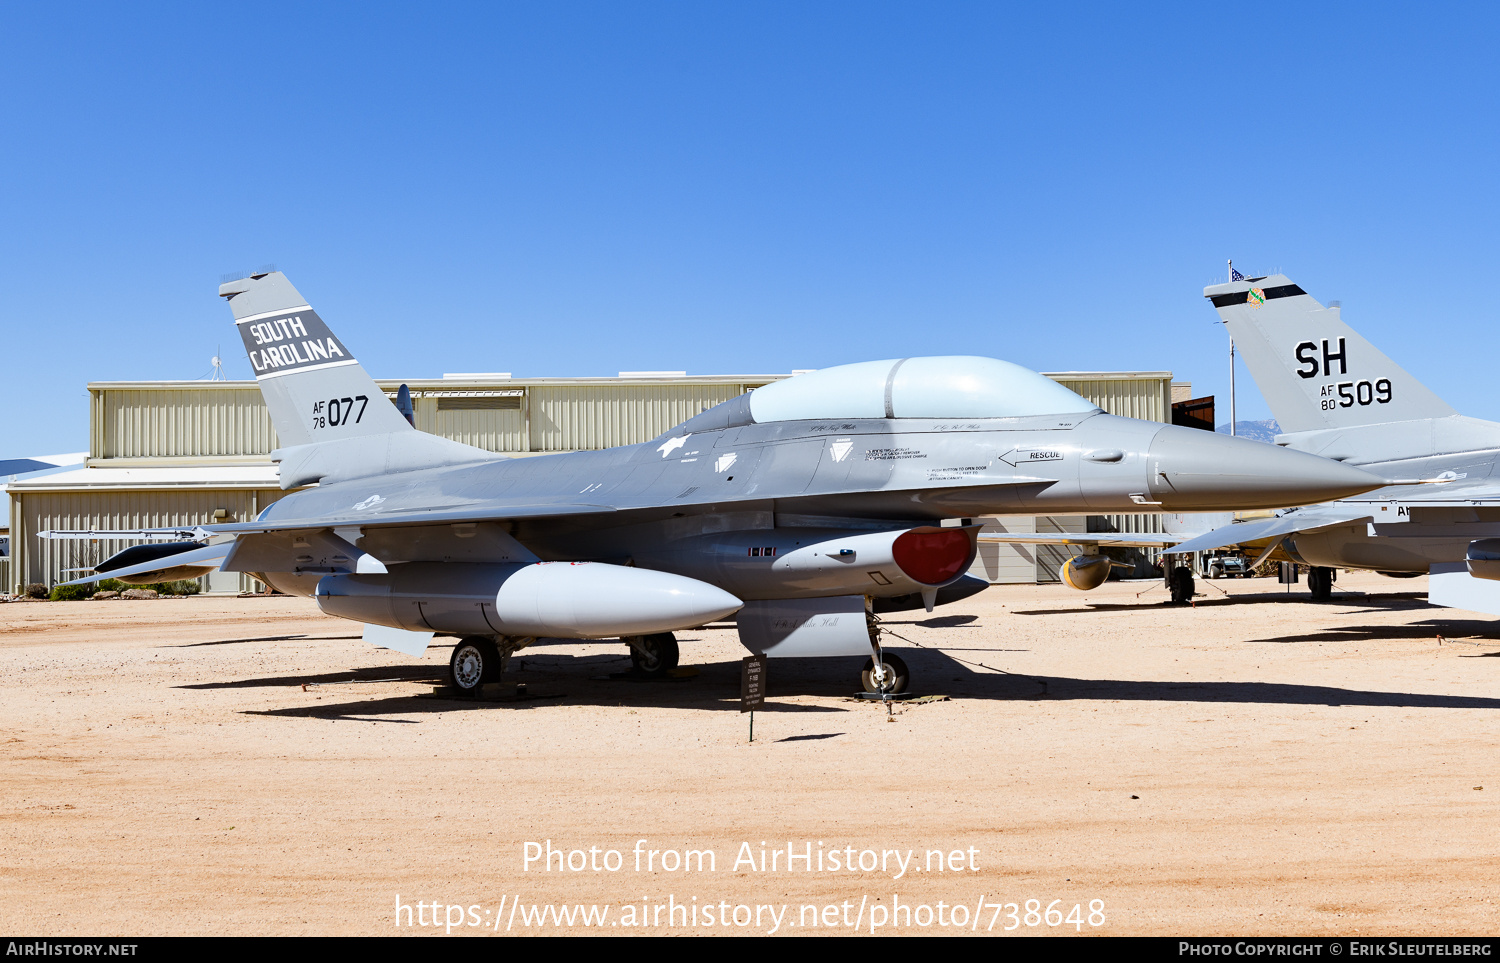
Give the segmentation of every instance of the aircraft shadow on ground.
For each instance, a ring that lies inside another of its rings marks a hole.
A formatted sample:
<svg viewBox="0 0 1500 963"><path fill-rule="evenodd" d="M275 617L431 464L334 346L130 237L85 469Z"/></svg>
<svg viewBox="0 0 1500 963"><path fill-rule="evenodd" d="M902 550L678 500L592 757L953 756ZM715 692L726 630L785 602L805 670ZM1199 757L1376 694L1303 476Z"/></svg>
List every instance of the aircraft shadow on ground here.
<svg viewBox="0 0 1500 963"><path fill-rule="evenodd" d="M1465 619L1433 619L1402 625L1354 625L1334 627L1315 632L1296 633L1283 636L1253 639L1245 641L1283 644L1393 640L1407 640L1435 646L1439 635L1446 637L1484 635L1494 638L1500 637L1500 623Z"/></svg>
<svg viewBox="0 0 1500 963"><path fill-rule="evenodd" d="M1237 605L1302 603L1330 607L1361 605L1370 607L1364 611L1380 611L1403 610L1429 607L1425 594L1386 594L1377 596L1363 595L1340 598L1336 596L1328 602L1313 603L1307 593L1294 592L1285 595L1271 593L1195 599L1193 607L1201 609ZM1090 612L1128 611L1163 606L1161 599L1142 599L1128 603L1086 602L1084 607L1026 610L1012 610L1012 614L1033 616L1083 614Z"/></svg>
<svg viewBox="0 0 1500 963"><path fill-rule="evenodd" d="M362 639L361 635L322 636L292 635L281 635L270 637L246 638L210 641L163 646L163 648L183 648L257 642L300 641L321 641Z"/></svg>
<svg viewBox="0 0 1500 963"><path fill-rule="evenodd" d="M180 685L175 688L190 690L206 690L252 688L274 688L396 681L406 682L431 681L435 686L447 682L447 665L429 665L368 667L321 674L303 674Z"/></svg>
<svg viewBox="0 0 1500 963"><path fill-rule="evenodd" d="M600 673L623 663L619 656L549 656L544 660L529 655L522 670L508 673L498 702L439 696L412 690L365 698L246 711L246 715L369 722L397 720L388 717L455 712L534 711L573 706L663 707L725 712L739 712L740 663L736 660L695 665L699 674L686 678L652 681ZM1500 709L1500 699L1259 682L1178 682L1037 676L1007 673L1001 657L984 660L995 672L979 671L933 648L899 648L912 673L914 694L942 694L958 698L1016 701L1097 701ZM852 658L774 660L769 665L766 703L756 711L772 713L839 713L880 707L852 700L862 659ZM446 666L418 665L308 677L297 676L186 686L191 689L257 686L291 686L323 679L333 682L391 680L391 685L444 681ZM839 705L788 703L777 700L801 696L851 699ZM506 689L524 682L528 696L519 699ZM320 693L337 698L335 688Z"/></svg>

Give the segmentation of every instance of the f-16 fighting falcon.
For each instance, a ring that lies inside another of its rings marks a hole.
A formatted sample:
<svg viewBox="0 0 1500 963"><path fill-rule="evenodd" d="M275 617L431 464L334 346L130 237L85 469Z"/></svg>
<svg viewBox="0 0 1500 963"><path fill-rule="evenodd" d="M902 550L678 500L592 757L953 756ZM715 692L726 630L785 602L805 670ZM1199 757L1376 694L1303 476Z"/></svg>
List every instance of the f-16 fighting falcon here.
<svg viewBox="0 0 1500 963"><path fill-rule="evenodd" d="M1317 454L1396 480L1437 483L1417 487L1390 487L1330 503L1282 512L1277 517L1229 525L1181 543L1170 551L1187 553L1250 543L1261 545L1262 559L1279 547L1291 560L1310 566L1309 582L1315 599L1329 598L1334 568L1367 569L1398 577L1430 573L1429 599L1436 604L1500 615L1500 478L1494 473L1500 453L1500 424L1462 416L1342 321L1340 307L1324 307L1284 275L1237 279L1204 289L1229 331L1283 431L1274 441L1283 448Z"/></svg>
<svg viewBox="0 0 1500 963"><path fill-rule="evenodd" d="M137 544L97 567L92 578L151 581L213 570L249 572L279 590L313 598L323 611L364 623L366 640L416 656L436 634L459 637L450 662L454 685L469 692L498 679L505 657L540 638L622 638L641 673L666 673L679 659L673 632L735 615L742 644L771 656L869 656L863 680L869 691L900 691L908 677L900 658L881 649L874 612L943 604L971 595L987 584L966 574L976 554L977 515L1276 507L1322 501L1369 490L1382 479L1324 458L1190 429L1112 416L1049 379L1014 364L982 357L921 357L858 363L802 374L708 409L648 443L604 450L512 459L417 431L279 271L222 285L283 447L273 452L283 489L304 488L269 505L253 522L203 526L173 544Z"/></svg>

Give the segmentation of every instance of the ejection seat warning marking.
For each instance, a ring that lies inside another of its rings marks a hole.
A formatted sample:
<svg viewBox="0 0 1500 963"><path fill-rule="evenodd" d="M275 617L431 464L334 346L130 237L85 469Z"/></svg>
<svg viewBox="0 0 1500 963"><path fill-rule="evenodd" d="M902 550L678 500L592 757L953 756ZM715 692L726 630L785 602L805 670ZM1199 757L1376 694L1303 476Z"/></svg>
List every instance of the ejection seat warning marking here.
<svg viewBox="0 0 1500 963"><path fill-rule="evenodd" d="M918 459L923 459L928 457L927 453L911 448L877 448L866 452L865 461L888 461Z"/></svg>
<svg viewBox="0 0 1500 963"><path fill-rule="evenodd" d="M1065 458L1061 451L1054 449L1013 449L1000 456L1000 460L1014 467L1023 464L1029 464L1061 461Z"/></svg>
<svg viewBox="0 0 1500 963"><path fill-rule="evenodd" d="M963 478L980 476L987 469L988 465L971 465L928 469L928 481L938 481L959 480Z"/></svg>
<svg viewBox="0 0 1500 963"><path fill-rule="evenodd" d="M839 439L830 444L830 452L832 459L835 463L842 462L849 454L853 446L853 441L848 439Z"/></svg>

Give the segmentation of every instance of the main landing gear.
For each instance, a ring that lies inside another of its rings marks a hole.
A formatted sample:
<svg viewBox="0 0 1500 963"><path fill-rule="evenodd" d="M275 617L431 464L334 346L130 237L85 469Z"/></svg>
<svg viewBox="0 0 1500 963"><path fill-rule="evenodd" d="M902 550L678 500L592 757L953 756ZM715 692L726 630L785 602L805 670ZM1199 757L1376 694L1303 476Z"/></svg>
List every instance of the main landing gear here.
<svg viewBox="0 0 1500 963"><path fill-rule="evenodd" d="M1308 568L1308 584L1313 602L1325 602L1330 600L1336 571L1330 567L1313 566Z"/></svg>
<svg viewBox="0 0 1500 963"><path fill-rule="evenodd" d="M475 696L479 695L484 685L501 681L507 662L516 651L535 642L535 637L485 636L469 636L460 639L454 648L450 660L450 677L452 684L461 694Z"/></svg>
<svg viewBox="0 0 1500 963"><path fill-rule="evenodd" d="M462 638L454 648L450 661L450 673L453 685L462 693L468 695L478 694L483 685L500 681L503 669L503 660L499 645L490 638L476 636Z"/></svg>
<svg viewBox="0 0 1500 963"><path fill-rule="evenodd" d="M648 678L666 678L679 664L679 647L672 633L661 633L646 636L626 637L622 639L629 646L632 660L632 669L635 674Z"/></svg>
<svg viewBox="0 0 1500 963"><path fill-rule="evenodd" d="M1177 605L1186 604L1192 599L1195 589L1195 584L1192 569L1186 566L1179 566L1168 569L1166 579L1168 588L1171 594L1171 604Z"/></svg>

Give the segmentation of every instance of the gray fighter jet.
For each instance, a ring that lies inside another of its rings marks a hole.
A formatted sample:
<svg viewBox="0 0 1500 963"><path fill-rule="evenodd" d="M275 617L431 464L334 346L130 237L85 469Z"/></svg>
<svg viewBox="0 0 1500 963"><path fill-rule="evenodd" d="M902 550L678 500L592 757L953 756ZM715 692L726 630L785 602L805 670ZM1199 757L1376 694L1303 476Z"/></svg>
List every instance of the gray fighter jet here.
<svg viewBox="0 0 1500 963"><path fill-rule="evenodd" d="M1372 570L1397 577L1431 573L1428 596L1433 603L1500 615L1500 478L1494 473L1500 452L1500 424L1462 416L1347 325L1339 307L1324 307L1282 274L1205 287L1204 294L1217 309L1281 427L1276 445L1329 458L1403 483L1330 503L1282 512L1275 517L1225 526L1177 545L1173 552L1194 552L1247 543L1261 544L1261 558L1279 547L1295 561L1310 566L1309 583L1315 599L1329 598L1335 568Z"/></svg>
<svg viewBox="0 0 1500 963"><path fill-rule="evenodd" d="M986 584L965 574L975 556L978 515L1203 510L1310 503L1366 491L1382 481L1359 469L1310 455L1184 428L1112 416L1053 381L1011 363L981 357L932 357L864 362L798 375L709 409L650 442L620 448L512 459L416 431L281 273L269 273L222 285L284 447L274 452L283 488L315 486L283 497L250 522L203 526L171 544L137 546L101 565L96 576L155 581L163 569L247 571L282 591L312 597L324 611L364 623L368 641L418 655L436 633L460 638L450 662L455 686L470 691L498 678L505 657L539 638L623 638L641 673L667 673L679 658L673 632L735 615L743 645L771 656L869 655L863 683L872 691L904 688L906 668L880 646L875 611L932 606L968 596Z"/></svg>

